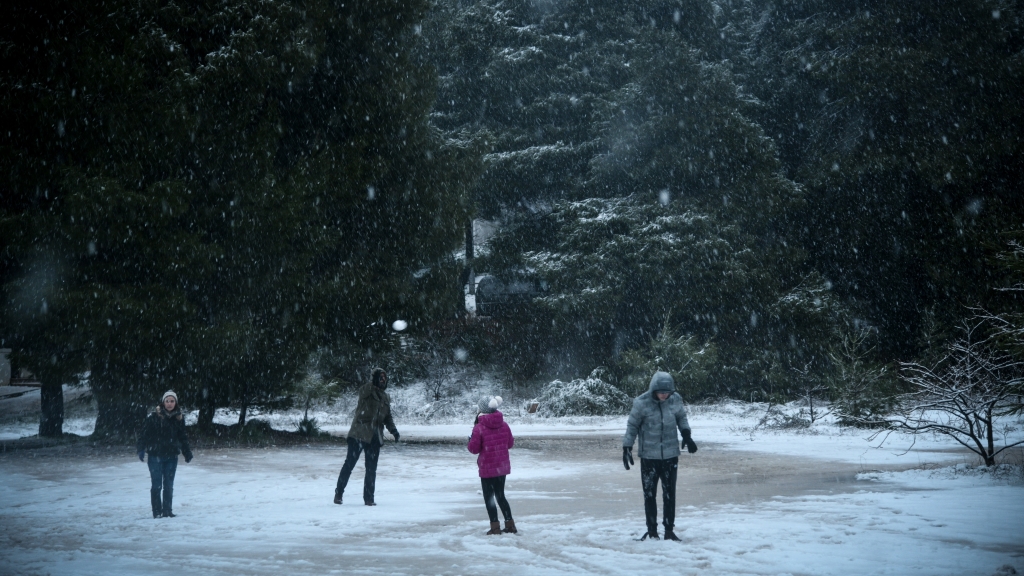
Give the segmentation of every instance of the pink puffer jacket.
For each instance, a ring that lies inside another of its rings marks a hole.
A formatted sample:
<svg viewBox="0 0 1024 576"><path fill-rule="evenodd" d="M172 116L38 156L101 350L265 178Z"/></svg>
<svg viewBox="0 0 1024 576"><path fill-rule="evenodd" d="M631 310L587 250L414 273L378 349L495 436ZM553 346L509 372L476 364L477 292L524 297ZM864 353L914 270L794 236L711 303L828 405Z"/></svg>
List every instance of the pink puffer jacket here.
<svg viewBox="0 0 1024 576"><path fill-rule="evenodd" d="M505 423L501 412L496 411L488 414L480 414L478 423L474 428L468 444L468 450L474 454L478 454L477 462L479 471L479 478L489 478L507 475L511 470L509 449L513 447L514 439L509 426Z"/></svg>

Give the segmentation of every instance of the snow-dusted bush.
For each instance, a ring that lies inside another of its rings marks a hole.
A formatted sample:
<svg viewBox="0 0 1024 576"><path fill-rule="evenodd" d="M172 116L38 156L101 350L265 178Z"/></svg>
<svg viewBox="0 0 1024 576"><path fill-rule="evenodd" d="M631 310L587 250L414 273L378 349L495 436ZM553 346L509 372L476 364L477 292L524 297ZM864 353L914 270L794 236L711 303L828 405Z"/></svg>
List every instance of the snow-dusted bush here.
<svg viewBox="0 0 1024 576"><path fill-rule="evenodd" d="M592 416L622 414L627 413L631 405L631 399L623 392L598 377L595 370L587 379L577 379L567 382L556 380L545 386L539 398L539 413L544 416Z"/></svg>
<svg viewBox="0 0 1024 576"><path fill-rule="evenodd" d="M454 399L449 399L445 400L440 400L428 403L415 410L414 414L426 422L461 420L471 419L472 405L466 402L460 402Z"/></svg>

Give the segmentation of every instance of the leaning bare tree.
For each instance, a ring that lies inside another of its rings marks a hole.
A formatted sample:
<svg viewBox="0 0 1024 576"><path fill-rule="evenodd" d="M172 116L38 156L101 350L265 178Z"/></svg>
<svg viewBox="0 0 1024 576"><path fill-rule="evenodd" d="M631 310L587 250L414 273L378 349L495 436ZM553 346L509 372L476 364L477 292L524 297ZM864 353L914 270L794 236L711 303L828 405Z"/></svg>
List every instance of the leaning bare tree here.
<svg viewBox="0 0 1024 576"><path fill-rule="evenodd" d="M1007 438L1006 430L999 432L997 419L1012 412L1016 394L1020 388L1023 363L992 347L984 337L985 319L966 319L961 326L962 336L948 346L946 354L930 367L911 362L901 364L901 378L913 388L911 392L900 395L896 409L887 420L888 429L916 434L935 433L950 437L981 457L987 466L995 465L995 456L1006 449L1023 444L1024 440L1013 442ZM997 433L1003 438L1000 447L996 443Z"/></svg>

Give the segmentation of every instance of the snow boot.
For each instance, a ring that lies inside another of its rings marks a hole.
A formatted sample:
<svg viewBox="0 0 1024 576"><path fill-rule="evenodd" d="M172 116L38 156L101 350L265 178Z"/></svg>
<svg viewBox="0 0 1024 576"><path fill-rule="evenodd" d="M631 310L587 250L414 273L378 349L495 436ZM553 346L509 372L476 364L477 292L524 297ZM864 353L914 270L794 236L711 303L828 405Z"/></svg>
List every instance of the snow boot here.
<svg viewBox="0 0 1024 576"><path fill-rule="evenodd" d="M644 541L648 539L655 540L661 540L657 532L658 531L649 531L636 541Z"/></svg>
<svg viewBox="0 0 1024 576"><path fill-rule="evenodd" d="M173 489L165 486L163 490L163 517L174 517L176 516L172 513L173 507Z"/></svg>
<svg viewBox="0 0 1024 576"><path fill-rule="evenodd" d="M517 534L516 526L514 520L509 519L505 521L505 528L501 531L507 533Z"/></svg>
<svg viewBox="0 0 1024 576"><path fill-rule="evenodd" d="M490 530L485 535L501 535L502 533L499 522L490 522Z"/></svg>
<svg viewBox="0 0 1024 576"><path fill-rule="evenodd" d="M340 492L336 489L334 495L334 501L333 499L334 504L341 505L342 503L342 493Z"/></svg>
<svg viewBox="0 0 1024 576"><path fill-rule="evenodd" d="M160 518L163 516L161 498L159 489L155 490L151 489L151 505L154 518Z"/></svg>
<svg viewBox="0 0 1024 576"><path fill-rule="evenodd" d="M664 540L669 541L674 541L681 542L681 539L677 536L671 528L666 529L664 536Z"/></svg>

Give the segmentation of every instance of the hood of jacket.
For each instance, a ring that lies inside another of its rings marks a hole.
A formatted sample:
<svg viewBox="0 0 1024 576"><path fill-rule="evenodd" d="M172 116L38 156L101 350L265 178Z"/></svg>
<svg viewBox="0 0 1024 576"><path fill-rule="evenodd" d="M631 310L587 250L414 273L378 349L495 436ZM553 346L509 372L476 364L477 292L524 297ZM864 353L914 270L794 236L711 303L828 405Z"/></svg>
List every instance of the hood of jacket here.
<svg viewBox="0 0 1024 576"><path fill-rule="evenodd" d="M381 388L374 384L365 385L360 389L359 398L361 400L372 398L378 402L384 399L384 389Z"/></svg>
<svg viewBox="0 0 1024 576"><path fill-rule="evenodd" d="M652 377L649 387L649 391L653 397L655 392L675 392L675 387L674 380L669 373L661 371L656 371Z"/></svg>
<svg viewBox="0 0 1024 576"><path fill-rule="evenodd" d="M491 413L480 413L478 422L488 428L493 429L500 428L503 423L503 415L499 410Z"/></svg>

